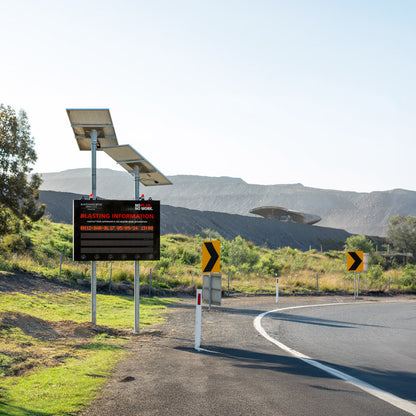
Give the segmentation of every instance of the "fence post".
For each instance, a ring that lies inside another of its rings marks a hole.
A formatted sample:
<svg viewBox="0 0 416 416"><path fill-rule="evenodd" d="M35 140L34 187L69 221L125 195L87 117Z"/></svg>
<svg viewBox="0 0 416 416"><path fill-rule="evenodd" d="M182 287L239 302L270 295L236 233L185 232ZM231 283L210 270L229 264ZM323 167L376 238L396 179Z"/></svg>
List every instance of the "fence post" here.
<svg viewBox="0 0 416 416"><path fill-rule="evenodd" d="M63 257L63 253L61 251L60 256L60 261L59 276L59 282L61 282L61 278L62 266Z"/></svg>
<svg viewBox="0 0 416 416"><path fill-rule="evenodd" d="M228 271L228 296L230 296L230 268Z"/></svg>
<svg viewBox="0 0 416 416"><path fill-rule="evenodd" d="M262 272L260 272L260 294L262 294Z"/></svg>
<svg viewBox="0 0 416 416"><path fill-rule="evenodd" d="M152 287L152 270L150 267L149 283L149 297L151 297Z"/></svg>

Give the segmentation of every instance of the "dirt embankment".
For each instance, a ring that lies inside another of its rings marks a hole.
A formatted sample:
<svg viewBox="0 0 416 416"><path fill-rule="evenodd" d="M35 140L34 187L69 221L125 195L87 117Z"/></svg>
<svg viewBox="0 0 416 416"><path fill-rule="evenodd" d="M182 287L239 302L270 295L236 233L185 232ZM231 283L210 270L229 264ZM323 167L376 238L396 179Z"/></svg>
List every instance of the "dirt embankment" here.
<svg viewBox="0 0 416 416"><path fill-rule="evenodd" d="M105 333L110 336L130 337L134 335L130 331L111 328L93 324L89 322L80 323L71 320L51 321L30 315L19 311L5 311L0 313L0 376L18 376L23 375L35 368L53 367L62 364L66 359L79 356L85 353L87 345L91 343L96 335ZM0 293L18 293L36 297L40 293L61 293L74 290L69 284L24 273L4 273L0 274Z"/></svg>

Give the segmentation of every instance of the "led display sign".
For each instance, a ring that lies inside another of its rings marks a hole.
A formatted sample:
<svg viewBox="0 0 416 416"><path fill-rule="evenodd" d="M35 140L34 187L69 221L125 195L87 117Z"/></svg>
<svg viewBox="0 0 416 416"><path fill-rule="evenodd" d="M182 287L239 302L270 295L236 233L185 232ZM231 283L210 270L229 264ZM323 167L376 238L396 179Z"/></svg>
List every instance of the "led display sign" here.
<svg viewBox="0 0 416 416"><path fill-rule="evenodd" d="M159 260L160 256L160 201L148 200L133 201L129 200L73 200L73 261L80 261L149 260Z"/></svg>

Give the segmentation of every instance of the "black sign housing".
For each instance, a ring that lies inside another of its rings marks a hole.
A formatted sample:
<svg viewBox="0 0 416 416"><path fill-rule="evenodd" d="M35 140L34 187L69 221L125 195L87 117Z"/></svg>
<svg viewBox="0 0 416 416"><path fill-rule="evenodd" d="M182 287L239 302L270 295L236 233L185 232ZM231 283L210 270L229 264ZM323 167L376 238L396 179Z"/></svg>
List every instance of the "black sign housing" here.
<svg viewBox="0 0 416 416"><path fill-rule="evenodd" d="M73 200L73 261L100 261L145 260L159 260L160 256L160 201L148 200Z"/></svg>

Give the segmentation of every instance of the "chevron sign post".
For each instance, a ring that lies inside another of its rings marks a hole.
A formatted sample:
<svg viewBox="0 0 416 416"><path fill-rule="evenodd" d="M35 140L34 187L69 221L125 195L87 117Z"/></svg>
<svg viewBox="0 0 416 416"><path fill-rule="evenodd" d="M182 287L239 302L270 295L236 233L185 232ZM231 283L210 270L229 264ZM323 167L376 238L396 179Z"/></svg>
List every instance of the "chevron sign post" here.
<svg viewBox="0 0 416 416"><path fill-rule="evenodd" d="M368 272L368 264L369 254L362 251L349 251L345 254L347 254L347 270L350 272L354 272L354 299L358 299L357 298L359 294L360 278L360 272ZM358 282L356 274L358 271Z"/></svg>
<svg viewBox="0 0 416 416"><path fill-rule="evenodd" d="M220 269L220 240L214 240L212 241L204 241L202 248L202 262L203 284L203 288L202 295L203 301L209 303L209 310L212 304L220 306L221 305L222 287Z"/></svg>

